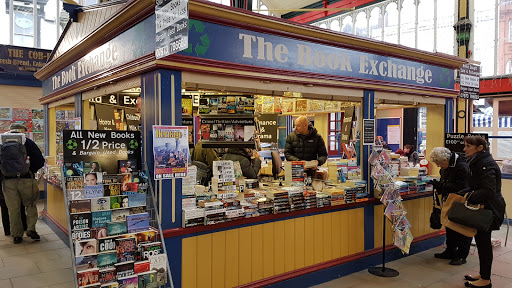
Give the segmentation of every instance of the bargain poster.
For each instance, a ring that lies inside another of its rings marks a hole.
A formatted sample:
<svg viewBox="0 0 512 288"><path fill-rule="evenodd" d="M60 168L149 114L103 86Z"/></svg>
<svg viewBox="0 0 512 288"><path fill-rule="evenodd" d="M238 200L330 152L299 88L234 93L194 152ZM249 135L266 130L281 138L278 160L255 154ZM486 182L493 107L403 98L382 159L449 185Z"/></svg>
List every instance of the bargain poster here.
<svg viewBox="0 0 512 288"><path fill-rule="evenodd" d="M153 137L154 169L154 180L164 179L181 178L186 177L187 171L187 164L189 151L188 140L188 126L171 126L153 125Z"/></svg>

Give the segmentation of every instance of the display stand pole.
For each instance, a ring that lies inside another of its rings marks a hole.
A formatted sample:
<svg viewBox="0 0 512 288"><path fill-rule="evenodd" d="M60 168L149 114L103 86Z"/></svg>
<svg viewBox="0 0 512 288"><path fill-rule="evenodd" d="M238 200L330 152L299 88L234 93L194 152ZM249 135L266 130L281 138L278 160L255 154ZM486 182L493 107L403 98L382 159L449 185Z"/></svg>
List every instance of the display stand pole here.
<svg viewBox="0 0 512 288"><path fill-rule="evenodd" d="M383 227L382 232L383 230L382 253L382 267L374 266L376 267L369 267L368 272L374 275L382 277L395 277L399 275L398 271L394 269L385 267L385 246L386 232L385 234L386 228L386 217L387 216L383 215Z"/></svg>

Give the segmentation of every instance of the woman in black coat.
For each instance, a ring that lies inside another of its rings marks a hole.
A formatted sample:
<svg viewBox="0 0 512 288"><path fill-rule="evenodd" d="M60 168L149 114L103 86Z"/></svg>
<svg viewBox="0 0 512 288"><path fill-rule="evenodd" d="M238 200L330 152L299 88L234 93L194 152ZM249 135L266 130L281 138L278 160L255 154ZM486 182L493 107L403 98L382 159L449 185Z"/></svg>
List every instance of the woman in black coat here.
<svg viewBox="0 0 512 288"><path fill-rule="evenodd" d="M464 151L466 155L470 170L471 175L470 180L470 187L472 192L467 200L471 204L483 204L484 208L492 211L494 216L491 226L488 231L480 231L474 236L478 251L480 267L480 275L475 276L467 275L464 278L470 282L465 282L465 287L492 287L490 278L493 258L491 235L492 230L498 230L503 222L505 209L505 202L501 193L501 171L489 152L486 140L478 136L469 136L464 139L465 145Z"/></svg>

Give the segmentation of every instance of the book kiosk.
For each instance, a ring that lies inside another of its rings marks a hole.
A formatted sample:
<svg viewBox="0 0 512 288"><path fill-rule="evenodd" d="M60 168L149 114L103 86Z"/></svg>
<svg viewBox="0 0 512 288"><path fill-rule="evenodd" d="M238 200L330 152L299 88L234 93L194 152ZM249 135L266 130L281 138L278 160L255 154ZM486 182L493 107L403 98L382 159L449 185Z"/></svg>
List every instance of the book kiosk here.
<svg viewBox="0 0 512 288"><path fill-rule="evenodd" d="M162 243L163 236L148 171L141 169L140 131L68 130L64 130L64 163L62 171L64 197L68 214L68 232L76 287L152 287L160 287L166 284L171 275L168 266L166 247Z"/></svg>

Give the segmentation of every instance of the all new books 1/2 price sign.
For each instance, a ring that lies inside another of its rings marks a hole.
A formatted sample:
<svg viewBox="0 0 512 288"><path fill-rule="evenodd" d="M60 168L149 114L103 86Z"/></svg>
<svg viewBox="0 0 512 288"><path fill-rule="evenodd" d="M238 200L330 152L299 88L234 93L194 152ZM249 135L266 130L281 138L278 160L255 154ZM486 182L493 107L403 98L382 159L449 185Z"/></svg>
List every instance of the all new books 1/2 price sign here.
<svg viewBox="0 0 512 288"><path fill-rule="evenodd" d="M140 171L141 163L141 137L139 131L115 131L93 130L65 130L63 135L64 143L64 163L88 163L97 162L101 168L101 171L110 174L118 174L120 168L117 164L130 159L130 163L135 163L136 169Z"/></svg>

